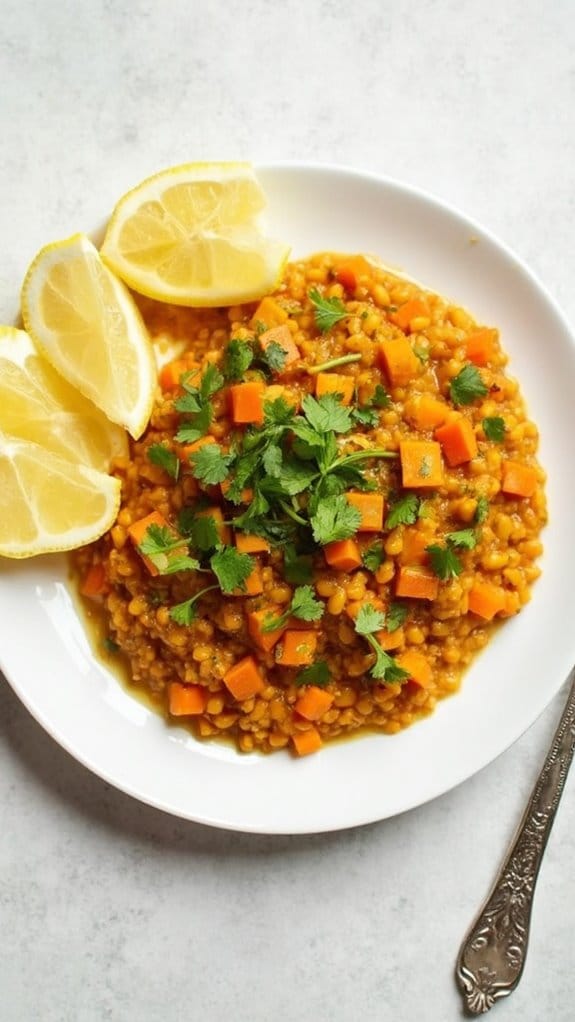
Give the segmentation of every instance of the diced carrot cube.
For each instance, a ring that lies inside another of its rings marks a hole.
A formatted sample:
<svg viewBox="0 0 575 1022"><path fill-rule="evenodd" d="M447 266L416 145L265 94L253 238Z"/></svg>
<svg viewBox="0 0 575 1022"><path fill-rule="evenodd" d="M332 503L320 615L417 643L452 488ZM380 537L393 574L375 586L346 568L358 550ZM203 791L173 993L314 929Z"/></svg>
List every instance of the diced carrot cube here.
<svg viewBox="0 0 575 1022"><path fill-rule="evenodd" d="M432 669L428 660L424 655L413 649L409 649L397 656L396 660L400 667L408 672L410 680L414 682L421 688L428 688L432 680Z"/></svg>
<svg viewBox="0 0 575 1022"><path fill-rule="evenodd" d="M491 620L496 614L505 609L506 604L505 591L499 586L486 582L476 580L469 592L468 597L468 607L469 611L486 620Z"/></svg>
<svg viewBox="0 0 575 1022"><path fill-rule="evenodd" d="M284 367L287 367L300 359L300 352L292 337L291 331L287 325L283 324L267 330L260 334L258 339L261 347L264 351L268 348L270 344L274 343L281 347L285 353Z"/></svg>
<svg viewBox="0 0 575 1022"><path fill-rule="evenodd" d="M261 692L265 687L265 682L256 662L252 656L246 656L231 667L223 677L223 681L231 694L237 701L242 702Z"/></svg>
<svg viewBox="0 0 575 1022"><path fill-rule="evenodd" d="M229 389L232 417L235 424L261 424L264 419L263 401L265 390L264 384L259 381L252 381L231 386Z"/></svg>
<svg viewBox="0 0 575 1022"><path fill-rule="evenodd" d="M477 366L485 366L494 359L495 347L498 335L498 331L494 329L484 328L469 334L466 340L466 355L468 360Z"/></svg>
<svg viewBox="0 0 575 1022"><path fill-rule="evenodd" d="M371 275L373 268L365 258L361 255L347 257L340 263L338 263L335 272L336 280L348 291L354 291L358 285L360 278Z"/></svg>
<svg viewBox="0 0 575 1022"><path fill-rule="evenodd" d="M404 644L405 638L403 628L398 628L391 632L385 630L377 631L376 636L377 640L384 650L391 650L399 648Z"/></svg>
<svg viewBox="0 0 575 1022"><path fill-rule="evenodd" d="M287 625L271 631L263 631L267 620L280 616L282 612L282 608L273 606L254 611L250 611L246 616L248 632L253 642L263 651L268 652L272 649L281 637L286 629Z"/></svg>
<svg viewBox="0 0 575 1022"><path fill-rule="evenodd" d="M354 392L355 386L354 378L343 374L325 372L321 372L316 375L315 388L316 397L319 398L329 393L341 395L341 403L346 406L351 404Z"/></svg>
<svg viewBox="0 0 575 1022"><path fill-rule="evenodd" d="M190 372L189 382L196 386L199 379L200 373L200 365L190 356L183 356L165 364L161 369L159 375L159 380L160 386L163 391L172 391L178 389L181 385L181 377Z"/></svg>
<svg viewBox="0 0 575 1022"><path fill-rule="evenodd" d="M463 415L448 422L436 430L434 436L441 446L449 467L455 467L471 460L476 456L478 448L475 433L470 420Z"/></svg>
<svg viewBox="0 0 575 1022"><path fill-rule="evenodd" d="M275 650L276 662L282 666L291 667L303 666L309 664L313 661L317 645L317 632L310 630L287 630Z"/></svg>
<svg viewBox="0 0 575 1022"><path fill-rule="evenodd" d="M535 468L513 460L509 460L503 463L503 475L501 487L502 491L510 496L525 497L531 497L537 488L537 473Z"/></svg>
<svg viewBox="0 0 575 1022"><path fill-rule="evenodd" d="M403 565L399 567L396 579L396 596L420 599L435 600L438 594L439 580L432 572L421 567Z"/></svg>
<svg viewBox="0 0 575 1022"><path fill-rule="evenodd" d="M405 416L414 427L421 430L431 430L444 423L450 410L447 404L429 394L421 394L407 400L404 410Z"/></svg>
<svg viewBox="0 0 575 1022"><path fill-rule="evenodd" d="M208 695L206 689L198 685L189 685L176 682L171 682L168 686L168 701L169 711L172 716L189 716L202 714L205 710L208 699Z"/></svg>
<svg viewBox="0 0 575 1022"><path fill-rule="evenodd" d="M409 330L413 320L422 317L428 318L430 314L429 308L425 301L416 298L409 300L401 305L396 312L392 314L391 318L393 322L403 330Z"/></svg>
<svg viewBox="0 0 575 1022"><path fill-rule="evenodd" d="M335 541L326 545L323 549L324 556L328 565L336 570L349 572L361 566L362 562L361 553L360 549L356 541L352 539L348 539L340 541Z"/></svg>
<svg viewBox="0 0 575 1022"><path fill-rule="evenodd" d="M309 685L306 690L297 700L294 705L294 710L301 716L310 721L315 721L320 719L330 708L334 700L334 695L317 686Z"/></svg>
<svg viewBox="0 0 575 1022"><path fill-rule="evenodd" d="M178 533L173 529L159 512L155 511L128 526L128 534L152 577L165 573L173 559L187 553L187 543L182 537L182 546L175 548L166 552L150 555L143 554L139 548L150 526L155 525L161 528L166 528L175 541L178 537Z"/></svg>
<svg viewBox="0 0 575 1022"><path fill-rule="evenodd" d="M246 554L269 553L270 549L270 543L262 537L252 534L241 532L235 532L235 544L238 551Z"/></svg>
<svg viewBox="0 0 575 1022"><path fill-rule="evenodd" d="M403 486L407 488L434 488L443 484L443 469L440 444L435 441L403 440L399 444Z"/></svg>
<svg viewBox="0 0 575 1022"><path fill-rule="evenodd" d="M402 386L408 383L420 372L420 362L412 349L411 344L406 337L401 336L383 341L379 344L379 358L391 386Z"/></svg>
<svg viewBox="0 0 575 1022"><path fill-rule="evenodd" d="M284 324L289 317L287 311L277 302L271 296L266 296L261 300L254 313L250 322L250 325L255 328L262 322L266 327L271 328Z"/></svg>
<svg viewBox="0 0 575 1022"><path fill-rule="evenodd" d="M263 579L260 565L256 562L255 566L250 574L245 581L243 588L238 588L233 591L231 595L235 597L250 597L260 595L263 591Z"/></svg>
<svg viewBox="0 0 575 1022"><path fill-rule="evenodd" d="M398 557L399 562L404 565L415 565L428 563L429 557L425 549L430 543L429 535L414 527L406 527L403 532L402 541L402 549Z"/></svg>
<svg viewBox="0 0 575 1022"><path fill-rule="evenodd" d="M382 531L385 505L383 494L348 491L345 495L348 502L360 512L361 519L358 531L363 532L377 532Z"/></svg>
<svg viewBox="0 0 575 1022"><path fill-rule="evenodd" d="M98 562L91 565L83 579L80 588L81 595L91 599L100 599L108 590L108 585L105 567L103 563Z"/></svg>
<svg viewBox="0 0 575 1022"><path fill-rule="evenodd" d="M304 756L318 751L322 746L322 740L318 731L313 727L305 731L294 733L291 737L296 753L300 756Z"/></svg>

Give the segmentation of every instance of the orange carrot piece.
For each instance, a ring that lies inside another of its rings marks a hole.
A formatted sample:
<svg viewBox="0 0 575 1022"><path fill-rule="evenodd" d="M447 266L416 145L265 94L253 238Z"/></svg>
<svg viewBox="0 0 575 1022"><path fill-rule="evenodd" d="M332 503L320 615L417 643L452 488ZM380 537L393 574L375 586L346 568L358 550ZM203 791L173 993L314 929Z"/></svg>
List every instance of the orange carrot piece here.
<svg viewBox="0 0 575 1022"><path fill-rule="evenodd" d="M228 690L237 701L242 702L261 692L266 686L255 659L251 656L246 656L231 667L223 677L223 681Z"/></svg>
<svg viewBox="0 0 575 1022"><path fill-rule="evenodd" d="M296 752L299 756L304 756L318 751L322 746L322 740L318 731L313 727L303 732L297 732L290 737L292 741Z"/></svg>
<svg viewBox="0 0 575 1022"><path fill-rule="evenodd" d="M286 629L287 625L268 632L264 631L265 622L270 618L275 618L282 614L282 607L271 606L263 609L249 612L246 616L248 633L256 646L263 651L268 652L272 649L281 637Z"/></svg>
<svg viewBox="0 0 575 1022"><path fill-rule="evenodd" d="M477 581L475 581L468 594L468 607L469 611L486 620L491 620L496 614L505 609L506 603L505 591L501 587L488 582Z"/></svg>
<svg viewBox="0 0 575 1022"><path fill-rule="evenodd" d="M336 570L349 572L361 566L362 562L360 549L356 541L352 539L345 539L347 540L335 541L326 545L323 549L324 556L328 565Z"/></svg>
<svg viewBox="0 0 575 1022"><path fill-rule="evenodd" d="M449 408L446 403L428 394L421 394L410 399L405 406L405 416L414 427L421 430L431 430L443 424L449 412Z"/></svg>
<svg viewBox="0 0 575 1022"><path fill-rule="evenodd" d="M252 381L235 385L229 388L232 417L235 424L261 424L264 419L263 402L265 387L260 381Z"/></svg>
<svg viewBox="0 0 575 1022"><path fill-rule="evenodd" d="M179 682L171 682L168 687L168 701L169 711L172 716L189 716L202 714L205 710L208 699L207 691L202 686L196 685L185 685Z"/></svg>
<svg viewBox="0 0 575 1022"><path fill-rule="evenodd" d="M385 606L383 600L378 596L371 592L368 592L364 598L359 600L351 600L346 603L345 608L345 612L352 620L356 619L362 606L368 603L372 606L374 610L383 611L385 610Z"/></svg>
<svg viewBox="0 0 575 1022"><path fill-rule="evenodd" d="M440 444L435 441L404 440L399 443L403 486L407 488L434 488L443 484L443 469Z"/></svg>
<svg viewBox="0 0 575 1022"><path fill-rule="evenodd" d="M429 559L426 548L430 543L429 535L422 532L418 529L413 527L406 527L403 532L402 540L403 546L398 558L399 562L404 565L426 564Z"/></svg>
<svg viewBox="0 0 575 1022"><path fill-rule="evenodd" d="M501 487L502 491L507 495L519 497L531 497L537 486L537 472L533 467L511 460L509 460L503 463L503 475Z"/></svg>
<svg viewBox="0 0 575 1022"><path fill-rule="evenodd" d="M436 430L434 435L436 440L440 443L449 467L455 467L471 460L476 456L478 448L477 441L473 427L469 419L462 415L445 424Z"/></svg>
<svg viewBox="0 0 575 1022"><path fill-rule="evenodd" d="M219 538L224 545L230 545L231 541L231 532L230 527L224 524L224 517L222 509L218 506L212 506L201 509L196 512L196 517L212 517L215 522Z"/></svg>
<svg viewBox="0 0 575 1022"><path fill-rule="evenodd" d="M493 359L495 351L495 343L497 339L498 333L495 329L484 328L473 332L466 338L466 355L468 360L477 366L485 366Z"/></svg>
<svg viewBox="0 0 575 1022"><path fill-rule="evenodd" d="M382 648L387 651L399 648L404 645L404 632L402 628L398 628L392 632L384 630L378 631L376 635L377 640Z"/></svg>
<svg viewBox="0 0 575 1022"><path fill-rule="evenodd" d="M410 382L419 372L420 363L413 351L409 341L406 337L401 336L383 341L379 345L379 359L391 386L402 386Z"/></svg>
<svg viewBox="0 0 575 1022"><path fill-rule="evenodd" d="M254 495L252 489L247 487L242 489L241 494L241 499L242 503L251 503ZM219 484L222 497L225 499L228 491L231 485L231 479L225 479Z"/></svg>
<svg viewBox="0 0 575 1022"><path fill-rule="evenodd" d="M346 406L350 404L352 400L355 386L353 377L342 374L325 372L321 372L316 375L315 392L317 398L330 393L342 394L341 403Z"/></svg>
<svg viewBox="0 0 575 1022"><path fill-rule="evenodd" d="M149 572L153 576L160 575L169 565L171 558L187 553L187 544L182 537L182 547L151 557L141 553L139 547L145 536L150 525L156 525L162 528L167 528L174 539L178 539L178 533L173 529L159 512L155 511L128 526L128 534Z"/></svg>
<svg viewBox="0 0 575 1022"><path fill-rule="evenodd" d="M310 721L314 721L318 720L328 711L332 704L334 699L334 695L317 686L310 685L294 704L294 710L301 716Z"/></svg>
<svg viewBox="0 0 575 1022"><path fill-rule="evenodd" d="M170 391L175 390L180 387L182 375L193 372L193 376L190 377L190 382L195 385L196 381L196 377L199 377L200 366L197 362L189 356L183 356L172 361L164 365L160 371L159 376L159 382L160 386L163 391Z"/></svg>
<svg viewBox="0 0 575 1022"><path fill-rule="evenodd" d="M241 553L249 554L262 553L269 553L270 549L270 543L262 537L252 534L241 532L236 532L234 537L237 550Z"/></svg>
<svg viewBox="0 0 575 1022"><path fill-rule="evenodd" d="M396 660L400 667L408 672L410 680L414 682L421 688L428 688L432 679L432 669L428 660L424 655L413 649L409 649L397 656Z"/></svg>
<svg viewBox="0 0 575 1022"><path fill-rule="evenodd" d="M313 661L317 645L317 632L310 630L287 630L275 650L276 662L282 666L293 667L308 665Z"/></svg>
<svg viewBox="0 0 575 1022"><path fill-rule="evenodd" d="M105 567L103 563L99 562L91 565L87 571L80 586L80 591L83 596L92 599L97 599L103 596L108 590L108 585Z"/></svg>
<svg viewBox="0 0 575 1022"><path fill-rule="evenodd" d="M396 596L420 599L435 600L438 594L439 580L431 571L424 568L404 565L399 567L396 579Z"/></svg>
<svg viewBox="0 0 575 1022"><path fill-rule="evenodd" d="M429 317L430 313L428 305L423 300L415 298L403 303L391 317L392 321L404 331L410 329L410 325L413 320L420 317Z"/></svg>
<svg viewBox="0 0 575 1022"><path fill-rule="evenodd" d="M371 274L372 268L368 261L361 255L346 257L342 262L337 265L335 272L336 280L348 291L355 291L361 277Z"/></svg>
<svg viewBox="0 0 575 1022"><path fill-rule="evenodd" d="M348 502L360 512L361 518L358 532L377 532L382 531L385 505L383 494L348 491L345 495Z"/></svg>
<svg viewBox="0 0 575 1022"><path fill-rule="evenodd" d="M274 343L278 345L282 348L286 355L284 367L287 367L300 359L300 352L292 337L291 331L287 325L282 325L276 326L261 333L258 338L261 348L265 351L270 344Z"/></svg>
<svg viewBox="0 0 575 1022"><path fill-rule="evenodd" d="M270 296L266 296L259 303L250 321L250 325L255 328L261 323L270 328L284 324L289 317L286 310Z"/></svg>
<svg viewBox="0 0 575 1022"><path fill-rule="evenodd" d="M245 581L244 588L235 589L230 595L237 597L250 597L260 595L263 591L263 579L260 565L257 562L251 573Z"/></svg>
<svg viewBox="0 0 575 1022"><path fill-rule="evenodd" d="M189 462L190 456L206 444L215 444L217 440L212 436L204 436L191 443L180 446L177 452L177 456L182 464L189 467Z"/></svg>

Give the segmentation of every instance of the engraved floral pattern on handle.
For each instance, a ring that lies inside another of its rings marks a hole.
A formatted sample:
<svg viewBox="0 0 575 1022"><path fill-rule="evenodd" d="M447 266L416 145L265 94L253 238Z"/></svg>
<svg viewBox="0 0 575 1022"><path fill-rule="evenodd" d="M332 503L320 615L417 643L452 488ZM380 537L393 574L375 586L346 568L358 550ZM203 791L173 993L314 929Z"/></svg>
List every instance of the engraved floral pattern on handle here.
<svg viewBox="0 0 575 1022"><path fill-rule="evenodd" d="M459 953L456 975L468 1011L474 1015L487 1012L498 999L509 995L516 987L521 977L526 957L534 890L543 855L575 749L575 678L572 683L567 702L542 769L528 803L517 833L489 896L466 937Z"/></svg>

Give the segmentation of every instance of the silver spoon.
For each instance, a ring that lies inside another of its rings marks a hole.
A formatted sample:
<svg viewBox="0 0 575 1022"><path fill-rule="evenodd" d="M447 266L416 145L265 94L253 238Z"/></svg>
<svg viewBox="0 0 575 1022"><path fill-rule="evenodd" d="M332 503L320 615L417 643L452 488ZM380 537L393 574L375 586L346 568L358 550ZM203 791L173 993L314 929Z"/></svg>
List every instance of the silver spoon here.
<svg viewBox="0 0 575 1022"><path fill-rule="evenodd" d="M544 763L523 815L520 825L491 891L462 944L457 961L456 976L468 1012L473 1015L486 1014L498 999L510 995L520 981L527 953L532 903L539 870L575 749L575 676L566 704Z"/></svg>

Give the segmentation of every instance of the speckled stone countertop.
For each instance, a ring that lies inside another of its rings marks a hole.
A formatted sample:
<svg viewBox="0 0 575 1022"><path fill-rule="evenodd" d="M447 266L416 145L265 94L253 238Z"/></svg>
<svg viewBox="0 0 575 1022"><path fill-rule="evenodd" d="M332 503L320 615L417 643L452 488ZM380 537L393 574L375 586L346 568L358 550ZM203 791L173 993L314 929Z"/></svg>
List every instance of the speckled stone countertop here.
<svg viewBox="0 0 575 1022"><path fill-rule="evenodd" d="M2 0L0 42L0 317L8 323L16 313L19 280L40 245L97 221L126 188L164 165L204 158L297 159L345 163L414 183L461 208L506 240L541 277L571 319L575 320L574 266L575 68L575 7L571 1L507 0L499 5L465 0L370 0L354 5L339 0L234 0L113 3L108 0ZM0 678L0 926L0 1017L7 1022L179 1022L182 1018L212 1022L312 1022L444 1022L462 1017L452 973L457 949L514 830L560 713L565 690L515 746L470 781L436 801L399 818L348 832L296 838L237 835L182 822L130 800L81 768L44 733ZM569 784L540 875L529 958L523 980L513 997L494 1008L498 1019L565 1022L574 1018L575 790Z"/></svg>

